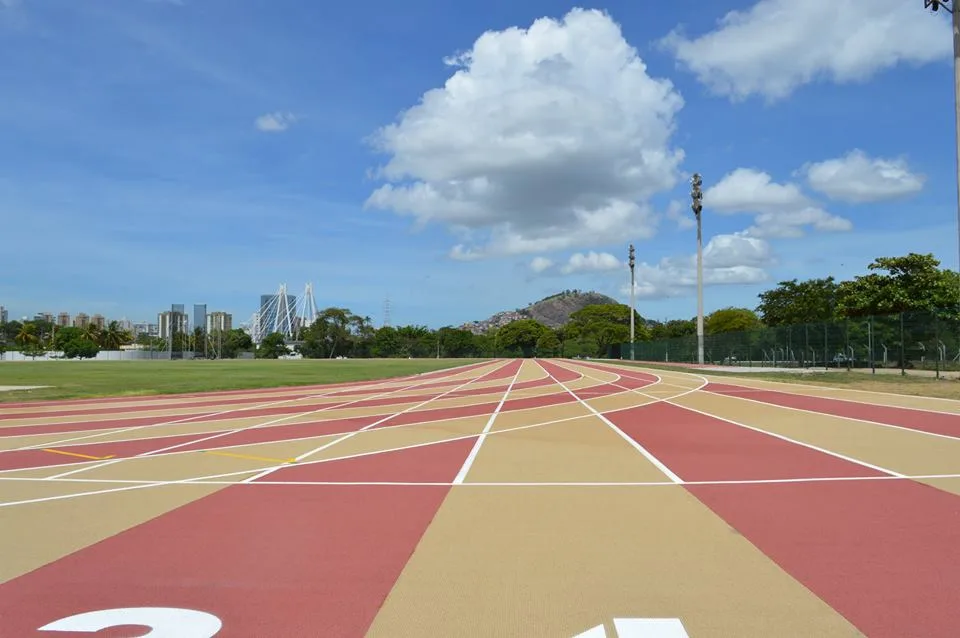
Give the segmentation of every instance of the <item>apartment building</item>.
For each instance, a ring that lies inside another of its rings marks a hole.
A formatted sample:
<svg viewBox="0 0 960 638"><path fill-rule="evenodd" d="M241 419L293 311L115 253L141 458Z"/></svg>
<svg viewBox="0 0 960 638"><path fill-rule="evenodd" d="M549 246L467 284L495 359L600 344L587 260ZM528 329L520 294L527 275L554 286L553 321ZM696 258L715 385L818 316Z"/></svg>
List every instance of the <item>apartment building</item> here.
<svg viewBox="0 0 960 638"><path fill-rule="evenodd" d="M233 329L232 326L232 315L229 313L221 311L215 311L208 314L206 320L206 327L208 334L217 331L227 332Z"/></svg>

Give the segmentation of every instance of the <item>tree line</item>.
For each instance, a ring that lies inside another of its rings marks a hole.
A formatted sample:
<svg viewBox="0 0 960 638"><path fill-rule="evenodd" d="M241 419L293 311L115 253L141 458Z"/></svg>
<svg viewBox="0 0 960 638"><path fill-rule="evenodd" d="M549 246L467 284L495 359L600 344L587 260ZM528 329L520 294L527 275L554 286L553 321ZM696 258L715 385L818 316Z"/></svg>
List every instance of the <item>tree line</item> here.
<svg viewBox="0 0 960 638"><path fill-rule="evenodd" d="M373 327L370 319L338 306L324 309L312 325L300 328L290 341L278 333L267 335L257 347L242 328L206 335L200 330L175 336L174 350L188 350L213 358L234 358L246 352L260 358L277 358L295 353L305 358L387 358L551 356L607 356L615 346L629 342L630 309L626 304L593 304L573 313L565 325L551 328L529 317L477 334L451 325L434 330L422 325ZM709 335L851 319L905 312L925 312L946 321L957 321L960 302L960 274L942 268L932 254L911 253L905 256L877 258L868 267L868 273L843 282L828 278L783 281L760 295L757 308L724 307L704 317L704 332ZM115 349L130 343L165 351L171 344L144 334L133 336L113 320L101 329L92 324L84 328L57 328L45 321L12 322L0 326L0 348L13 343L27 356L37 356L48 350L61 350L69 358L93 358L100 349ZM696 319L649 320L634 311L635 339L639 342L662 341L696 334Z"/></svg>

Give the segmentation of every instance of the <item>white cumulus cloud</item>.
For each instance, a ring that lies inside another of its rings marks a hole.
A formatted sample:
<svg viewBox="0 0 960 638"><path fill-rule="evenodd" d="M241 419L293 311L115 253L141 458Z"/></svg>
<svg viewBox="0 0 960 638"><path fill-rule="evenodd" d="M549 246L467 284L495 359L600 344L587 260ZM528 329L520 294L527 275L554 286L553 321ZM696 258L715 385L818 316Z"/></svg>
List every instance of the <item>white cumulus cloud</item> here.
<svg viewBox="0 0 960 638"><path fill-rule="evenodd" d="M608 253L598 253L592 251L588 253L576 253L570 256L568 262L562 269L563 274L569 274L587 272L603 272L617 269L623 267L623 262L613 255Z"/></svg>
<svg viewBox="0 0 960 638"><path fill-rule="evenodd" d="M418 104L403 112L397 121L378 130L370 139L375 148L390 158L375 173L384 183L369 196L365 206L412 217L419 224L437 223L469 239L453 247L451 257L505 255L594 247L631 237L638 240L655 234L657 216L647 203L650 196L675 186L683 152L670 146L676 117L684 102L668 80L650 78L645 65L611 17L601 11L574 9L560 19L541 18L527 28L516 27L483 33L469 50L445 61L455 70L442 87L425 92Z"/></svg>
<svg viewBox="0 0 960 638"><path fill-rule="evenodd" d="M297 121L296 116L291 113L277 112L262 115L256 118L255 125L258 130L265 132L281 132L286 130Z"/></svg>
<svg viewBox="0 0 960 638"><path fill-rule="evenodd" d="M703 201L706 215L711 211L728 214L747 213L754 214L754 225L747 231L755 237L803 237L805 226L824 232L839 232L853 229L850 221L827 212L803 193L799 186L793 183L781 184L774 182L769 174L751 168L738 168L725 176L718 182L704 191Z"/></svg>
<svg viewBox="0 0 960 638"><path fill-rule="evenodd" d="M530 264L530 268L533 272L538 274L548 270L555 264L551 259L540 256L533 258Z"/></svg>
<svg viewBox="0 0 960 638"><path fill-rule="evenodd" d="M861 150L857 149L842 157L805 165L800 171L806 178L810 187L832 199L850 203L860 203L880 201L902 197L920 192L924 188L925 177L911 171L905 159L899 158L895 159L871 158Z"/></svg>
<svg viewBox="0 0 960 638"><path fill-rule="evenodd" d="M921 64L950 59L952 52L949 21L924 9L919 0L870 0L866 2L834 0L761 0L747 10L730 11L719 20L716 30L689 39L681 30L672 31L661 43L686 67L716 94L739 100L756 94L770 101L786 98L799 86L820 80L847 83L867 80L882 71L900 64Z"/></svg>
<svg viewBox="0 0 960 638"><path fill-rule="evenodd" d="M761 283L768 280L767 267L774 263L770 245L766 240L741 233L715 235L703 248L703 278L705 286L748 284ZM652 265L644 262L638 264L636 270L635 292L639 298L660 298L686 296L696 289L696 255L681 257L667 257ZM621 294L628 295L631 289L628 282L621 290Z"/></svg>
<svg viewBox="0 0 960 638"><path fill-rule="evenodd" d="M685 205L678 200L672 200L669 204L666 211L666 218L672 221L676 224L678 229L683 230L694 228L696 225L695 217L689 205Z"/></svg>

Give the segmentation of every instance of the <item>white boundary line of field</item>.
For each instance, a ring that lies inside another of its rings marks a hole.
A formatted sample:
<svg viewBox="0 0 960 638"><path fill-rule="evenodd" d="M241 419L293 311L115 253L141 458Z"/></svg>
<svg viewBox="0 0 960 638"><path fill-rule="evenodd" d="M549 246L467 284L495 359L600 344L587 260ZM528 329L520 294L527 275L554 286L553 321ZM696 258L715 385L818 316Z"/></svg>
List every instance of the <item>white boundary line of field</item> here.
<svg viewBox="0 0 960 638"><path fill-rule="evenodd" d="M270 485L279 486L304 485L327 486L362 486L461 487L645 487L769 485L808 483L842 483L847 482L960 479L960 473L948 474L917 474L911 475L839 476L791 478L687 481L680 483L669 481L623 482L470 482L459 483L449 482L333 481L261 481L246 483L234 481L189 479L159 482L130 479L59 479L55 482L89 484L115 484L130 485L134 487L95 492L101 494L128 489L177 485L202 485L249 486ZM14 503L1 503L0 507L68 498L93 493L79 493L49 497ZM0 482L45 482L40 478L8 478L0 478Z"/></svg>

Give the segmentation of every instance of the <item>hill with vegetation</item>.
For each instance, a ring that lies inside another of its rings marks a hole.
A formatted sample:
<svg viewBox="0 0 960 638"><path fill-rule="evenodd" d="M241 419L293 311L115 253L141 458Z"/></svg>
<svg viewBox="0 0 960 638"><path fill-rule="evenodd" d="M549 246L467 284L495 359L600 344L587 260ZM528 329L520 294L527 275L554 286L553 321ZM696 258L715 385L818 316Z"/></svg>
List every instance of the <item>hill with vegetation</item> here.
<svg viewBox="0 0 960 638"><path fill-rule="evenodd" d="M586 307L594 305L617 304L618 302L610 297L593 291L566 290L530 304L524 308L499 312L486 319L465 324L461 328L477 334L484 334L492 329L496 329L521 319L533 319L546 327L557 328L567 324L573 314Z"/></svg>

